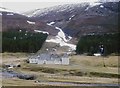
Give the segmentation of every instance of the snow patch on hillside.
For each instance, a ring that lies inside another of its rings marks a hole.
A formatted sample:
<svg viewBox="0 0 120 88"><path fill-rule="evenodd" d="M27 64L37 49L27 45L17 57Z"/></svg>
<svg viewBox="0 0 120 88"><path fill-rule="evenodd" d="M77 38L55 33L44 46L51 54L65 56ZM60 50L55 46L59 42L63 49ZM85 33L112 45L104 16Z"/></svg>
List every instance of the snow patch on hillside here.
<svg viewBox="0 0 120 88"><path fill-rule="evenodd" d="M66 35L65 34L62 30L61 28L57 27L54 28L60 31L58 33L54 38L47 40L46 41L46 42L50 42L57 43L61 46L68 46L70 50L75 50L76 49L76 45L67 43L67 42L71 40L73 38L71 36L67 36L69 38L67 39L66 39ZM52 26L54 26L52 25L56 23L54 22L49 22L51 23L47 23L47 25ZM73 17L73 16L72 15L72 17Z"/></svg>
<svg viewBox="0 0 120 88"><path fill-rule="evenodd" d="M35 30L33 31L45 34L48 34L49 36L49 33L45 31Z"/></svg>
<svg viewBox="0 0 120 88"><path fill-rule="evenodd" d="M74 11L75 8L79 8L78 9L87 5L89 5L89 6L86 10L90 8L90 7L94 7L94 6L102 4L103 3L98 2L95 2L91 1L93 2L83 2L76 4L78 3L74 4L67 4L63 5L65 4L62 5L54 6L47 8L48 7L41 9L37 9L27 13L26 14L25 12L26 16L31 17L39 17L44 16L50 13L54 13L65 12L63 11L67 12L71 12ZM68 19L71 20L71 17Z"/></svg>
<svg viewBox="0 0 120 88"><path fill-rule="evenodd" d="M2 7L0 7L0 11L3 12L14 12L12 11Z"/></svg>
<svg viewBox="0 0 120 88"><path fill-rule="evenodd" d="M13 13L9 13L6 15L15 15Z"/></svg>
<svg viewBox="0 0 120 88"><path fill-rule="evenodd" d="M35 15L41 11L39 10L35 11L34 12L31 16Z"/></svg>
<svg viewBox="0 0 120 88"><path fill-rule="evenodd" d="M27 23L31 24L35 24L35 22L27 21Z"/></svg>
<svg viewBox="0 0 120 88"><path fill-rule="evenodd" d="M87 11L90 7L89 6L84 10Z"/></svg>
<svg viewBox="0 0 120 88"><path fill-rule="evenodd" d="M72 38L71 36L68 36L69 40L68 38L69 42Z"/></svg>
<svg viewBox="0 0 120 88"><path fill-rule="evenodd" d="M63 41L68 42L68 40L66 38L65 33L62 31L63 30L58 27L54 27L59 30L58 35L59 37L63 39Z"/></svg>
<svg viewBox="0 0 120 88"><path fill-rule="evenodd" d="M101 4L102 3L95 2L91 2L90 5L90 7L93 7Z"/></svg>
<svg viewBox="0 0 120 88"><path fill-rule="evenodd" d="M70 20L76 15L72 15L69 19Z"/></svg>
<svg viewBox="0 0 120 88"><path fill-rule="evenodd" d="M86 7L85 11L86 11L90 8L96 6L103 4L101 3L96 2L92 2L88 4L90 5Z"/></svg>
<svg viewBox="0 0 120 88"><path fill-rule="evenodd" d="M49 22L51 23L47 23L47 25L51 26L56 23L54 22Z"/></svg>
<svg viewBox="0 0 120 88"><path fill-rule="evenodd" d="M71 50L75 50L76 49L76 45L67 43L62 40L59 36L56 36L55 39L46 40L46 42L51 42L60 44L60 46L66 46L70 47Z"/></svg>
<svg viewBox="0 0 120 88"><path fill-rule="evenodd" d="M102 5L100 5L100 8L104 8L104 6Z"/></svg>

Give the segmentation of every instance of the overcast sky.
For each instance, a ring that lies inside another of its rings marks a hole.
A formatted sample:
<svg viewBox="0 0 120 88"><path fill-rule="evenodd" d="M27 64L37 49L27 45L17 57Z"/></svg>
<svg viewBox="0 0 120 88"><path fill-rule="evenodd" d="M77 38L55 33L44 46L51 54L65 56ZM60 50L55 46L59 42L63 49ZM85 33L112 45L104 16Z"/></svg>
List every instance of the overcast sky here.
<svg viewBox="0 0 120 88"><path fill-rule="evenodd" d="M21 12L27 11L39 8L44 8L53 6L58 5L66 4L68 2L58 2L60 3L56 2L3 2L2 5L2 7L4 7L14 11Z"/></svg>
<svg viewBox="0 0 120 88"><path fill-rule="evenodd" d="M53 6L58 5L69 4L74 3L89 2L96 2L99 0L66 0L66 3L65 0L0 0L0 7L4 7L14 11L22 13L20 12L23 12L33 10L39 8L44 8Z"/></svg>
<svg viewBox="0 0 120 88"><path fill-rule="evenodd" d="M44 8L53 6L67 4L74 3L89 2L95 2L98 0L65 0L67 1L63 0L16 0L18 1L14 0L0 0L0 6L3 7L4 7L17 12L23 12L32 10L38 8Z"/></svg>

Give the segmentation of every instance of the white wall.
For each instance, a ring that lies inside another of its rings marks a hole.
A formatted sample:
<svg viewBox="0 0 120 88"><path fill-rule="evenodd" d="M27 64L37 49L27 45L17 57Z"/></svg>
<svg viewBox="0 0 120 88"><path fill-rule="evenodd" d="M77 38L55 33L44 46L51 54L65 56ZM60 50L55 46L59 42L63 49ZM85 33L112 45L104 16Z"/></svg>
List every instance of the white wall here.
<svg viewBox="0 0 120 88"><path fill-rule="evenodd" d="M44 64L44 61L42 60L38 60L38 63L36 64Z"/></svg>
<svg viewBox="0 0 120 88"><path fill-rule="evenodd" d="M69 58L62 58L62 64L65 65L69 65Z"/></svg>
<svg viewBox="0 0 120 88"><path fill-rule="evenodd" d="M38 64L62 64L61 61L48 61L40 60L39 59Z"/></svg>
<svg viewBox="0 0 120 88"><path fill-rule="evenodd" d="M60 61L55 60L54 63L55 64L62 64L62 62Z"/></svg>
<svg viewBox="0 0 120 88"><path fill-rule="evenodd" d="M29 59L30 64L31 63L38 64L58 64L69 65L69 58L62 58L62 61L56 61L58 60L53 61L49 61L36 59Z"/></svg>
<svg viewBox="0 0 120 88"><path fill-rule="evenodd" d="M33 63L36 64L38 63L38 59L29 59L29 63Z"/></svg>

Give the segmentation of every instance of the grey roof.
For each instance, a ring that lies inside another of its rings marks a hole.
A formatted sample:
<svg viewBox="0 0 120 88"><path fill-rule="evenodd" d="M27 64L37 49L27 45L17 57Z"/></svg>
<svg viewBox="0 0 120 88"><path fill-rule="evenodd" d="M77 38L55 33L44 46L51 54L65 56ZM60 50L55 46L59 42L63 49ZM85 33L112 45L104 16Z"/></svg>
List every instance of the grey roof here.
<svg viewBox="0 0 120 88"><path fill-rule="evenodd" d="M62 57L67 57L68 59L67 55L62 55L54 54L46 53L42 53L42 54L35 56L33 56L29 59L36 59L34 58L41 60L53 61L58 60L56 61L61 61L62 59Z"/></svg>
<svg viewBox="0 0 120 88"><path fill-rule="evenodd" d="M51 57L52 60L57 60L61 61L62 56L56 55L58 54L52 54Z"/></svg>
<svg viewBox="0 0 120 88"><path fill-rule="evenodd" d="M50 54L40 54L40 57L37 59L46 60L51 60Z"/></svg>
<svg viewBox="0 0 120 88"><path fill-rule="evenodd" d="M50 61L48 60L52 61L56 60L60 61L61 59L61 57L55 54L40 54L40 57L37 59L43 60L45 60Z"/></svg>

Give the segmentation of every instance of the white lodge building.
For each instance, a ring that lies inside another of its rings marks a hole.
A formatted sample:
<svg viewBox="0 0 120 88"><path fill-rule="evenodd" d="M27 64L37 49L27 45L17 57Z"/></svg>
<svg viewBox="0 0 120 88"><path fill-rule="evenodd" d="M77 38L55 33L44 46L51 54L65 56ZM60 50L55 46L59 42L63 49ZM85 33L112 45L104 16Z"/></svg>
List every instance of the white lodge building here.
<svg viewBox="0 0 120 88"><path fill-rule="evenodd" d="M67 54L60 55L56 54L55 54L43 53L45 54L36 55L38 56L33 56L29 58L29 63L38 64L56 64L69 65L69 58Z"/></svg>

